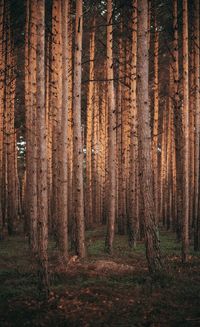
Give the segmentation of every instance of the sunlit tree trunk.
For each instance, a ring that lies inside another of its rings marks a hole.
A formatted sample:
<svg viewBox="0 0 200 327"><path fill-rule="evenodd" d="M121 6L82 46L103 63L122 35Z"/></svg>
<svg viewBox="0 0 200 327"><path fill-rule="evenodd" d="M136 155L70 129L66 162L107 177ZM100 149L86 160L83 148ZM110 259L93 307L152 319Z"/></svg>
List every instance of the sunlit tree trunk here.
<svg viewBox="0 0 200 327"><path fill-rule="evenodd" d="M75 35L75 43L74 66L73 96L73 149L74 187L74 212L76 224L76 232L77 252L80 257L85 257L86 253L85 244L85 234L84 211L83 188L83 148L82 144L81 121L81 76L82 62L81 58L82 52L82 28L83 23L82 10L82 0L76 0L76 12Z"/></svg>
<svg viewBox="0 0 200 327"><path fill-rule="evenodd" d="M133 30L132 35L132 60L131 64L132 68L131 73L131 105L130 124L131 130L130 153L130 195L129 193L130 201L130 205L128 221L128 230L129 246L136 246L137 235L138 233L137 198L137 159L138 161L137 152L137 148L138 143L137 136L137 114L136 91L136 77L137 55L137 0L133 0L133 4L132 29Z"/></svg>
<svg viewBox="0 0 200 327"><path fill-rule="evenodd" d="M25 29L25 46L24 53L25 51L24 69L24 73L25 75L24 80L25 94L24 98L25 106L25 125L26 133L25 131L26 145L26 154L25 161L26 169L24 175L24 183L23 188L24 192L23 201L24 223L24 232L27 233L30 231L30 228L28 216L28 212L29 190L28 175L29 175L28 171L29 163L28 164L29 156L28 154L29 150L29 143L28 139L29 135L29 128L28 124L29 108L30 107L29 102L30 97L29 94L29 82L28 84L29 78L29 70L28 72L29 64L29 36L30 14L30 5L29 0L27 0L26 3L26 8Z"/></svg>
<svg viewBox="0 0 200 327"><path fill-rule="evenodd" d="M72 70L73 64L72 43L72 20L70 15L69 14L68 24L69 22L68 29L68 152L67 156L68 160L68 209L69 231L71 231L73 211L73 191L72 187L73 175L73 133L72 129L73 125L72 116L72 101L73 97L72 90L72 80L73 74ZM70 11L70 5L69 7L69 13Z"/></svg>
<svg viewBox="0 0 200 327"><path fill-rule="evenodd" d="M68 179L67 162L68 134L68 0L62 0L61 10L62 14L62 105L61 128L61 153L60 151L61 158L60 177L61 181L60 186L60 201L61 209L60 207L59 234L59 249L63 260L66 261L68 256L68 194L68 187L67 183Z"/></svg>
<svg viewBox="0 0 200 327"><path fill-rule="evenodd" d="M16 160L16 151L14 119L15 86L16 83L14 67L15 63L13 41L11 34L10 11L10 4L5 2L2 24L2 34L1 47L2 51L1 56L1 65L2 71L0 72L1 76L1 115L2 113L1 122L1 157L1 192L2 207L1 205L2 213L2 228L3 226L2 234L6 235L7 233L12 234L17 231L18 213L18 202L16 197L17 193L17 172L15 168Z"/></svg>
<svg viewBox="0 0 200 327"><path fill-rule="evenodd" d="M36 76L37 64L36 60L37 40L37 5L35 1L31 1L30 6L29 38L28 63L28 103L26 122L28 128L27 133L28 138L27 141L28 145L27 162L27 181L28 185L27 186L29 194L28 195L28 208L30 224L30 246L33 253L36 253L37 249L37 141L36 137L37 133L36 118L37 117L36 112L37 93L36 86Z"/></svg>
<svg viewBox="0 0 200 327"><path fill-rule="evenodd" d="M167 229L169 230L172 226L172 112L171 103L171 99L169 96L168 103L168 113L167 132L167 140L166 167L167 169L166 174L167 172L166 180L167 178L166 185L166 192L165 190L166 196L166 207L167 205L166 219ZM169 88L171 88L171 72L170 70L170 75L169 80L170 78L169 84Z"/></svg>
<svg viewBox="0 0 200 327"><path fill-rule="evenodd" d="M116 161L115 163L116 155L116 138L115 123L116 125L115 116L115 99L114 84L113 77L114 79L113 66L113 50L112 52L113 44L113 39L112 18L113 14L112 7L112 0L108 0L107 3L107 81L108 111L108 160L109 182L109 197L108 210L107 233L105 246L108 253L112 253L113 247L114 234L115 222L115 206L116 192L115 188L116 180L115 175Z"/></svg>
<svg viewBox="0 0 200 327"><path fill-rule="evenodd" d="M100 146L101 166L101 180L100 184L101 190L101 210L101 215L100 213L101 218L101 222L103 222L103 216L105 208L105 193L106 189L105 185L106 181L106 137L106 95L105 88L103 88L102 93L101 109L100 124Z"/></svg>
<svg viewBox="0 0 200 327"><path fill-rule="evenodd" d="M59 247L59 238L60 226L59 222L61 215L61 203L59 195L60 191L60 178L61 156L60 142L61 124L62 90L62 59L61 48L62 44L61 37L61 0L54 0L52 8L52 35L51 58L51 81L50 79L51 87L51 108L53 122L52 127L52 183L51 208L53 228L56 241Z"/></svg>
<svg viewBox="0 0 200 327"><path fill-rule="evenodd" d="M94 67L95 45L95 21L93 18L92 25L92 30L90 34L90 57L89 80L88 90L87 109L87 128L86 133L87 131L86 138L86 195L85 199L86 221L86 225L87 227L91 227L93 220L93 209L92 211L93 206L92 199L93 199L92 178L92 123L94 103Z"/></svg>
<svg viewBox="0 0 200 327"><path fill-rule="evenodd" d="M200 45L200 35L199 31L200 29L199 14L200 16L199 9L200 11L199 4L199 0L195 0L195 24L194 28L195 38L195 66L194 64L195 70L195 190L194 213L194 250L200 250L200 225L199 202L199 168L200 152L199 148L200 144L200 121L199 123L200 115L200 69L199 71L200 59L199 60L200 53L199 49Z"/></svg>
<svg viewBox="0 0 200 327"><path fill-rule="evenodd" d="M47 141L46 128L45 105L45 4L44 0L38 0L37 5L37 77L37 136L38 156L37 179L38 201L38 209L37 213L38 221L37 225L38 229L38 271L40 287L47 293L49 288L48 271L48 256L47 252L48 240L48 202L47 195L48 197L47 182Z"/></svg>
<svg viewBox="0 0 200 327"><path fill-rule="evenodd" d="M155 208L155 212L157 223L158 221L158 203L159 199L158 194L158 134L159 112L159 90L158 67L159 61L158 63L159 57L159 33L157 25L156 17L154 17L154 112L153 133L153 140L152 145L153 159L154 181L154 188ZM156 15L156 12L154 12L154 15Z"/></svg>
<svg viewBox="0 0 200 327"><path fill-rule="evenodd" d="M143 215L144 230L146 247L146 253L149 270L153 273L160 270L162 266L161 259L158 236L157 235L157 227L155 221L155 207L153 197L153 175L151 155L151 141L150 118L150 112L148 96L148 69L149 71L148 62L148 0L141 0L138 4L138 25L137 68L137 95L138 117L138 127L139 149L139 169L141 193L144 208Z"/></svg>
<svg viewBox="0 0 200 327"><path fill-rule="evenodd" d="M151 0L148 0L148 49L150 49L151 41L151 21L152 5Z"/></svg>
<svg viewBox="0 0 200 327"><path fill-rule="evenodd" d="M50 33L48 33L46 39L46 63L45 68L46 88L45 95L46 115L47 137L47 156L48 160L47 173L48 197L48 225L49 233L53 232L52 231L52 208L51 204L52 188L52 128L53 124L52 109L52 89L50 81L51 53L51 38Z"/></svg>
<svg viewBox="0 0 200 327"><path fill-rule="evenodd" d="M17 180L17 174L16 176L17 171L15 166L16 164L16 148L15 135L14 118L15 92L16 82L14 70L15 61L14 60L14 54L13 45L11 39L11 35L9 36L7 52L8 51L8 77L7 85L8 93L7 92L8 97L6 100L6 110L8 115L7 134L7 141L8 153L7 151L8 157L7 159L8 165L7 164L8 174L8 230L10 234L14 234L17 232L18 218L18 198L16 197L18 189L16 184Z"/></svg>
<svg viewBox="0 0 200 327"><path fill-rule="evenodd" d="M2 198L3 172L3 118L4 98L4 62L3 41L3 32L4 12L4 1L2 0L0 2L0 41L1 39L0 46L0 240L3 236L3 221L2 202Z"/></svg>
<svg viewBox="0 0 200 327"><path fill-rule="evenodd" d="M96 116L97 130L97 134L96 153L96 158L97 162L96 167L97 174L96 183L96 194L95 219L95 223L99 224L101 221L101 163L100 144L100 112L101 108L100 93L100 87L97 83L96 88L96 90L95 95L97 103L96 110Z"/></svg>
<svg viewBox="0 0 200 327"><path fill-rule="evenodd" d="M119 56L120 60L119 71L119 80L117 96L118 98L116 99L117 103L117 138L118 160L118 208L117 213L118 213L117 217L118 233L123 235L125 231L125 221L126 217L125 213L126 207L126 202L125 169L125 144L124 139L125 131L124 133L125 128L124 124L125 116L123 111L124 105L124 98L123 100L124 90L123 83L125 71L124 70L124 62L123 35L122 37L123 29L123 22L121 17L120 28L121 34L119 42Z"/></svg>
<svg viewBox="0 0 200 327"><path fill-rule="evenodd" d="M188 57L188 5L187 0L183 0L183 122L184 140L183 161L184 165L183 170L183 209L182 232L182 262L188 262L189 240L189 90Z"/></svg>
<svg viewBox="0 0 200 327"><path fill-rule="evenodd" d="M161 149L161 156L160 175L160 222L161 220L164 226L166 222L165 219L165 212L164 208L165 204L165 192L164 192L166 181L166 130L166 105L165 105L163 113L162 122L162 130Z"/></svg>
<svg viewBox="0 0 200 327"><path fill-rule="evenodd" d="M177 192L177 214L176 229L177 239L181 239L181 229L182 209L183 205L182 190L182 186L183 164L182 156L183 146L183 140L182 117L182 110L180 102L180 96L179 91L180 93L179 69L179 54L178 31L178 19L177 4L177 0L174 0L173 3L173 81L174 79L173 87L174 119L175 140L176 156L176 162L177 172L176 176Z"/></svg>
<svg viewBox="0 0 200 327"><path fill-rule="evenodd" d="M121 80L122 86L121 89L121 173L120 200L119 198L121 204L120 208L120 212L118 226L118 230L119 234L123 235L126 231L127 219L128 208L127 207L127 197L128 173L129 163L128 159L129 153L129 147L130 143L129 132L130 131L129 124L130 112L129 89L127 86L128 83L127 78L129 66L129 54L128 43L126 42L123 49L122 54L126 59L125 61L122 56L122 70L121 75L122 73ZM122 84L127 84L125 86Z"/></svg>
<svg viewBox="0 0 200 327"><path fill-rule="evenodd" d="M3 155L4 161L4 168L5 182L4 197L5 219L5 224L7 228L7 232L12 235L12 219L10 210L11 206L10 199L10 177L7 173L11 173L10 163L8 162L9 158L9 154L10 132L10 100L11 102L10 93L10 77L11 79L10 73L11 61L10 63L11 54L10 31L10 21L9 12L10 8L8 2L5 6L5 81L4 79L5 84L4 93L4 151Z"/></svg>
<svg viewBox="0 0 200 327"><path fill-rule="evenodd" d="M94 89L93 108L93 117L92 122L93 120L92 137L92 152L93 150L92 159L92 185L93 195L92 199L93 211L94 218L93 219L96 224L98 220L97 214L98 200L99 202L98 195L98 157L99 137L99 106L98 87L96 83Z"/></svg>
<svg viewBox="0 0 200 327"><path fill-rule="evenodd" d="M190 164L189 173L189 237L191 240L193 232L192 231L194 224L194 218L195 192L195 157L195 130L196 132L195 124L195 69L195 65L194 64L195 60L194 41L191 45L191 48L189 56L189 60L190 64L189 69L189 145L189 166Z"/></svg>

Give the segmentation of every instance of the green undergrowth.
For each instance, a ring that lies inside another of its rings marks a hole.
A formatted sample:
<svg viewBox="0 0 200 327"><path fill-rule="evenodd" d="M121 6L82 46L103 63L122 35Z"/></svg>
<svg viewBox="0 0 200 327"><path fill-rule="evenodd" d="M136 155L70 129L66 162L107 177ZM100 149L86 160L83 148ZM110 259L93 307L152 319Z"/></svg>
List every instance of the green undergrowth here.
<svg viewBox="0 0 200 327"><path fill-rule="evenodd" d="M153 276L149 275L145 258L145 248L142 242L138 243L136 249L131 249L128 245L127 237L116 235L114 243L114 251L112 257L104 252L104 243L105 227L87 231L87 243L88 255L86 260L75 262L71 270L63 268L59 270L55 259L57 251L55 242L51 240L49 245L50 271L50 298L45 302L38 291L36 265L29 252L27 239L21 236L13 237L0 242L0 326L108 326L150 326L154 327L183 326L199 326L200 322L199 310L200 296L200 259L198 253L194 253L191 247L189 264L182 265L180 254L181 245L177 242L174 234L163 230L160 234L160 244L165 264L165 271ZM98 261L104 262L116 262L120 268L109 271L96 271L94 267ZM124 266L132 267L132 270L124 272L119 269Z"/></svg>

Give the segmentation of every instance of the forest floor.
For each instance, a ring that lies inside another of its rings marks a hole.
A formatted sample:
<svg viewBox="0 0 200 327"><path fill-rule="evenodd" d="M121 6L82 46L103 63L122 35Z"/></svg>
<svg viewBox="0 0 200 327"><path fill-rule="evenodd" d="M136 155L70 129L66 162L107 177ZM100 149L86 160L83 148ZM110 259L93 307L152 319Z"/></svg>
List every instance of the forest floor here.
<svg viewBox="0 0 200 327"><path fill-rule="evenodd" d="M60 326L79 327L119 326L123 327L132 326L169 327L200 326L200 255L195 254L191 248L191 256L188 264L182 266L180 255L180 244L176 242L174 234L165 231L161 231L161 246L166 267L165 273L152 277L148 273L143 243L138 245L136 250L131 250L127 244L126 236L116 236L113 256L105 255L104 250L104 228L99 228L95 230L87 232L87 238L88 254L87 259L80 261L74 256L67 267L60 266L57 261L57 251L55 247L55 243L51 242L49 250L50 260L50 275L51 287L49 299L45 301L39 293L37 287L36 267L30 256L27 241L24 237L13 237L0 242L0 327L15 326Z"/></svg>

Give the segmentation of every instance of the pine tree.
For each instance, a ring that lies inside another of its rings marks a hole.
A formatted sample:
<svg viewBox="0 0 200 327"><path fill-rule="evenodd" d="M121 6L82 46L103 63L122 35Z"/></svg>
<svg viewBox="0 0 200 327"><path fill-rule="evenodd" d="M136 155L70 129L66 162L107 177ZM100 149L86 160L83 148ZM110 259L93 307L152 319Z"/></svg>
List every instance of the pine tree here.
<svg viewBox="0 0 200 327"><path fill-rule="evenodd" d="M116 175L115 171L116 167L116 133L115 126L116 122L115 113L115 100L114 83L113 78L114 80L113 67L113 55L112 46L113 42L112 19L113 15L112 6L112 0L107 0L107 85L108 107L108 160L109 182L109 193L108 212L107 231L106 242L105 246L107 251L112 254L113 246L114 235L115 221L115 210L116 192L115 188L116 184Z"/></svg>
<svg viewBox="0 0 200 327"><path fill-rule="evenodd" d="M161 259L158 236L157 233L157 227L155 221L155 207L153 197L153 173L151 161L151 142L150 119L150 113L148 97L148 23L148 0L141 0L138 4L138 36L137 59L137 95L138 117L138 126L139 152L139 171L141 192L143 207L143 219L146 249L146 254L148 262L149 270L153 273L160 270L162 266Z"/></svg>
<svg viewBox="0 0 200 327"><path fill-rule="evenodd" d="M76 233L77 251L79 256L83 258L86 254L85 243L85 233L84 210L83 187L83 151L82 142L81 119L81 73L82 65L81 67L82 45L83 20L82 13L82 0L76 0L76 12L75 35L75 43L74 66L73 96L73 167L74 171L73 175L74 181L74 211L76 226Z"/></svg>
<svg viewBox="0 0 200 327"><path fill-rule="evenodd" d="M48 240L48 221L47 178L47 143L46 126L45 103L45 4L44 0L38 0L37 5L37 138L38 154L37 177L38 199L37 205L38 205L37 215L38 219L37 225L38 229L38 269L39 281L41 289L48 293L49 286L48 271L48 256L47 252Z"/></svg>

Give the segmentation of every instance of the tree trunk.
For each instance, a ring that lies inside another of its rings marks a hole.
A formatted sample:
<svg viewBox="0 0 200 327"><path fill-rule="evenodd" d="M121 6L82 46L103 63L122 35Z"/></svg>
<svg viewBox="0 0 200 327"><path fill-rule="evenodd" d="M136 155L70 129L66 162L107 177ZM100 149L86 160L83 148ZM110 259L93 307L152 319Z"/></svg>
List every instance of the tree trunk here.
<svg viewBox="0 0 200 327"><path fill-rule="evenodd" d="M138 150L137 130L137 116L136 81L136 77L137 55L137 0L133 0L133 9L132 24L133 28L132 37L132 61L131 66L132 64L131 79L131 113L130 118L131 122L130 125L131 131L130 154L130 207L128 221L128 231L129 245L135 247L137 238L138 230L137 202L137 159L138 161L137 154Z"/></svg>
<svg viewBox="0 0 200 327"><path fill-rule="evenodd" d="M0 186L0 235L0 239L4 238L3 237L3 216L2 199L3 199L2 195L3 175L3 118L4 98L4 77L3 73L4 69L4 64L3 43L3 31L4 11L4 0L0 0L0 39L2 40L0 44Z"/></svg>
<svg viewBox="0 0 200 327"><path fill-rule="evenodd" d="M153 133L153 142L152 146L153 158L154 182L154 187L155 209L155 216L157 223L159 222L158 211L158 204L159 200L158 193L158 135L159 113L159 88L158 69L159 61L158 63L159 57L159 33L157 25L156 17L154 17L154 112ZM156 15L156 12L154 12L154 15Z"/></svg>
<svg viewBox="0 0 200 327"><path fill-rule="evenodd" d="M200 144L200 121L199 123L200 115L200 94L199 96L200 88L200 70L199 72L200 58L199 60L200 53L199 49L200 45L200 34L199 30L200 30L199 12L200 8L199 4L199 0L195 0L195 29L194 27L195 35L195 199L194 204L195 202L194 209L194 249L195 251L200 250L200 225L199 202L199 170L200 152L199 148Z"/></svg>
<svg viewBox="0 0 200 327"><path fill-rule="evenodd" d="M31 1L30 6L29 39L28 64L28 97L27 120L26 122L28 130L27 132L28 136L27 143L28 143L27 164L27 172L28 193L28 205L30 225L30 246L33 254L36 254L37 248L37 141L36 137L37 133L36 118L37 90L36 89L36 78L37 64L36 59L37 37L37 5L35 1Z"/></svg>
<svg viewBox="0 0 200 327"><path fill-rule="evenodd" d="M112 0L107 0L107 81L108 111L108 160L109 182L109 200L107 229L106 244L105 242L106 251L111 254L113 249L113 245L115 224L115 208L116 192L115 188L116 180L115 175L116 155L115 150L116 152L116 136L115 123L116 125L115 116L115 103L114 84L113 77L114 79L113 66L113 53L112 49L113 39L112 18L113 14L112 7Z"/></svg>
<svg viewBox="0 0 200 327"><path fill-rule="evenodd" d="M37 213L38 221L38 268L39 284L40 288L48 294L49 287L48 272L48 256L47 252L48 240L48 205L47 194L48 196L47 187L47 142L45 114L45 4L44 0L38 0L37 5L37 74L37 134L38 156L37 178L38 196L38 209Z"/></svg>
<svg viewBox="0 0 200 327"><path fill-rule="evenodd" d="M182 232L182 262L188 262L189 242L189 87L188 53L188 5L187 0L183 0L183 123L184 139L183 162L184 166L183 169L183 209Z"/></svg>
<svg viewBox="0 0 200 327"><path fill-rule="evenodd" d="M68 255L68 193L68 186L67 182L68 178L67 163L68 134L68 0L62 0L61 13L62 11L62 106L61 129L61 158L60 177L61 181L60 186L60 202L61 206L60 210L59 231L59 243L60 247L59 248L61 256L64 262L66 262Z"/></svg>
<svg viewBox="0 0 200 327"><path fill-rule="evenodd" d="M52 13L52 36L51 59L51 111L53 120L52 133L52 186L51 205L52 221L54 234L58 247L60 247L59 242L60 225L61 209L62 206L60 196L60 192L61 182L60 178L61 168L61 126L62 104L62 55L61 24L61 0L53 0Z"/></svg>
<svg viewBox="0 0 200 327"><path fill-rule="evenodd" d="M151 154L151 141L150 118L149 98L148 91L148 69L149 71L148 62L148 0L141 0L138 4L138 44L137 51L138 49L137 64L137 94L138 116L138 128L139 150L139 170L141 193L144 208L143 215L143 219L147 258L149 270L152 274L162 269L161 259L158 236L157 235L157 227L155 221L155 207L153 197L153 176Z"/></svg>
<svg viewBox="0 0 200 327"><path fill-rule="evenodd" d="M74 66L73 98L73 152L74 174L74 210L76 226L76 238L78 255L82 258L86 256L85 241L85 234L84 211L83 188L83 149L82 144L81 121L81 85L82 53L82 25L83 21L82 12L82 0L76 0L76 8L75 43Z"/></svg>
<svg viewBox="0 0 200 327"><path fill-rule="evenodd" d="M178 29L178 25L177 0L173 0L173 31L174 35L173 44L173 77L174 81L173 92L174 114L174 122L175 138L176 158L176 162L177 172L176 176L177 194L177 214L176 229L177 239L180 240L181 238L181 225L183 201L182 185L183 167L182 153L183 149L183 139L182 116L182 110L180 102L179 87L180 89L179 76L179 64Z"/></svg>
<svg viewBox="0 0 200 327"><path fill-rule="evenodd" d="M87 123L86 146L86 203L85 201L86 207L85 205L86 213L86 224L87 228L91 227L92 226L93 218L93 214L94 214L92 209L93 207L92 198L93 200L92 178L92 119L93 115L94 93L94 67L95 45L95 21L93 18L92 25L92 30L90 36L90 57L89 80L88 92L87 109Z"/></svg>

